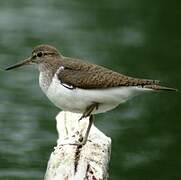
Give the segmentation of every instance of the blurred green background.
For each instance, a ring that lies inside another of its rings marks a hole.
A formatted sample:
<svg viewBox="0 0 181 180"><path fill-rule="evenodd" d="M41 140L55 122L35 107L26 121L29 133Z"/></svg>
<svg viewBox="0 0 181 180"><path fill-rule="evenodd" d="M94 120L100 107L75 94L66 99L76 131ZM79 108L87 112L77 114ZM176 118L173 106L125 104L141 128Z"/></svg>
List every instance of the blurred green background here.
<svg viewBox="0 0 181 180"><path fill-rule="evenodd" d="M181 1L155 0L114 0L110 1L106 0L34 0L29 1L21 0L0 1L0 67L2 68L21 60L30 55L32 48L37 45L44 43L53 45L59 49L63 55L86 59L93 63L99 64L128 75L147 78L158 79L167 85L181 89L181 9ZM110 112L96 116L96 124L104 133L112 138L112 153L109 172L111 180L181 180L180 170L181 166L181 109L180 103L181 97L180 92L165 92L141 95ZM23 179L28 180L36 180L43 179L50 153L56 144L57 134L54 116L60 111L50 103L40 89L38 83L38 71L32 67L25 67L14 71L6 72L0 71L0 179L5 180Z"/></svg>

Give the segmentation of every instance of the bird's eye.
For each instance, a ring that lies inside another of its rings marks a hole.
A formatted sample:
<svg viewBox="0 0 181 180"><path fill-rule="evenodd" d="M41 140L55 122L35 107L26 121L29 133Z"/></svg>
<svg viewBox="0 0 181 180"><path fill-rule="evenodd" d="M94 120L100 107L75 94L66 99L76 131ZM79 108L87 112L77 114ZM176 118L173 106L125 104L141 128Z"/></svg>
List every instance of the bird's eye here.
<svg viewBox="0 0 181 180"><path fill-rule="evenodd" d="M42 57L43 53L42 52L38 52L37 55L38 57Z"/></svg>

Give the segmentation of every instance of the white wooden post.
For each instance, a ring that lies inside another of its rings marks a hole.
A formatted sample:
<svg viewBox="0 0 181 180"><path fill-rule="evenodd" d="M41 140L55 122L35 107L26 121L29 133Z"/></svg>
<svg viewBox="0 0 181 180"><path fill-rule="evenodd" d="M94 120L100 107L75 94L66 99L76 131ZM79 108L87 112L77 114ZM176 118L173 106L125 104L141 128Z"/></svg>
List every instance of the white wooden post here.
<svg viewBox="0 0 181 180"><path fill-rule="evenodd" d="M80 121L78 121L82 114L70 113L72 112L66 112L62 111L56 116L58 135L59 135L55 149L51 154L48 164L47 169L44 180L106 180L108 177L108 166L110 158L111 150L111 139L105 135L93 125L92 125L88 139L87 143L83 146L71 145L71 144L75 143L84 136L84 134L88 125L89 119L85 118Z"/></svg>

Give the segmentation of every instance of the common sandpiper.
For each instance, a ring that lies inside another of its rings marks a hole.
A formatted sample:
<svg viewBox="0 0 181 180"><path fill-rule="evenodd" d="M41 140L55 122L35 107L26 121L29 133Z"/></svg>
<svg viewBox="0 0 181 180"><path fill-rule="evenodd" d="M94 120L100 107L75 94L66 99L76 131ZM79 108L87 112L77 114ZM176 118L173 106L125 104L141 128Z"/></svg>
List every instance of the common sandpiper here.
<svg viewBox="0 0 181 180"><path fill-rule="evenodd" d="M89 121L89 125L87 129L85 137L81 143L85 145L93 120L92 114L102 113L113 109L122 103L137 95L147 92L164 90L169 91L176 91L176 89L163 86L159 85L159 81L155 80L143 79L135 78L121 74L98 65L87 62L83 60L66 57L61 54L56 48L50 45L39 45L34 48L31 56L24 60L14 65L8 67L4 70L9 70L25 65L33 64L37 64L40 72L39 79L39 84L42 90L53 104L64 111L68 111L76 113L82 113L82 118L90 116Z"/></svg>

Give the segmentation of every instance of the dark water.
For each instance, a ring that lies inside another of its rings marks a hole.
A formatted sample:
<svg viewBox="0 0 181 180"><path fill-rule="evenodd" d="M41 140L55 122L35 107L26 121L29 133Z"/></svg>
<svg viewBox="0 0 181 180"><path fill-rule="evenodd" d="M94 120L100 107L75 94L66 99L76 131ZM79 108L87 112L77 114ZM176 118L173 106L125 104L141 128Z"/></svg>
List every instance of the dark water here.
<svg viewBox="0 0 181 180"><path fill-rule="evenodd" d="M105 0L96 1L94 0L78 1L44 0L19 1L8 0L0 2L0 67L14 63L30 55L32 47L44 43L55 45L66 56L79 57L129 75L148 78L159 79L169 85L181 89L181 22L180 1L171 1L115 0L111 1ZM181 180L180 170L181 166L181 109L180 103L181 97L180 93L164 93L146 94L121 105L116 109L108 113L96 116L96 125L111 138L113 142L110 166L110 180ZM31 67L27 67L8 72L0 71L0 180L25 179L43 179L49 155L56 143L57 136L54 118L59 110L48 101L41 91L38 85L38 71Z"/></svg>

